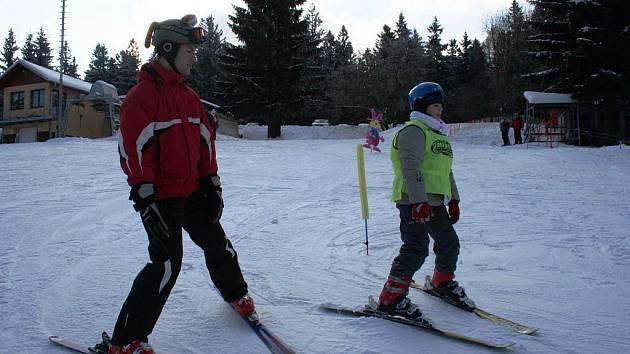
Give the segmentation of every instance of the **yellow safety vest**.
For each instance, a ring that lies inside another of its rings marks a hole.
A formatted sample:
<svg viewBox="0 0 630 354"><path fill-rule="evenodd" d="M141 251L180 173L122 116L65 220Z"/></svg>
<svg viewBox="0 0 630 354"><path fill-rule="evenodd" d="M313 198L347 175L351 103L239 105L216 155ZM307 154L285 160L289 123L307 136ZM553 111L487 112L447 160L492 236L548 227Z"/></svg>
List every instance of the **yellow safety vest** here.
<svg viewBox="0 0 630 354"><path fill-rule="evenodd" d="M451 171L453 156L452 149L447 136L438 133L431 129L424 123L416 119L412 119L405 124L395 135L392 141L392 147L390 150L390 158L394 173L391 202L396 202L402 199L403 193L408 195L406 186L403 178L399 152L397 147L398 137L401 130L406 128L411 125L415 125L424 132L425 142L423 159L421 165L418 167L421 173L426 193L444 195L449 199L452 194L450 180L449 176Z"/></svg>

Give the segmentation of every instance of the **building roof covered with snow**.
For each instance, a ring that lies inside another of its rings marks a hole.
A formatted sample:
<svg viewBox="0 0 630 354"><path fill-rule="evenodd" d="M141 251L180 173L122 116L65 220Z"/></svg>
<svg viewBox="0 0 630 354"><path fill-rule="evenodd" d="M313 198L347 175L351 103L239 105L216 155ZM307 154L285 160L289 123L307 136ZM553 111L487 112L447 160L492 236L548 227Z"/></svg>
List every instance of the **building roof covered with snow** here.
<svg viewBox="0 0 630 354"><path fill-rule="evenodd" d="M523 94L529 105L559 105L576 104L579 102L572 98L571 94L559 93L537 92L533 91L525 91Z"/></svg>
<svg viewBox="0 0 630 354"><path fill-rule="evenodd" d="M25 68L44 80L58 85L60 80L60 73L56 71L49 69L22 59L19 59L11 65L0 77L0 82L2 82L4 78L8 76L13 72L21 67ZM86 93L89 93L92 85L91 83L78 79L72 77L64 74L63 77L63 82L64 86Z"/></svg>

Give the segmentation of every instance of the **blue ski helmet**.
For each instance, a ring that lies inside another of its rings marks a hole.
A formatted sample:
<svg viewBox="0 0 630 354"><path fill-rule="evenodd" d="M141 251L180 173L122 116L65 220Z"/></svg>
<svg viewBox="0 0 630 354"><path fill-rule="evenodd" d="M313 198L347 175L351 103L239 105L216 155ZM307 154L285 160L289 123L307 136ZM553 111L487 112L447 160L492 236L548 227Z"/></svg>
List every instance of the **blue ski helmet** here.
<svg viewBox="0 0 630 354"><path fill-rule="evenodd" d="M408 97L409 106L411 110L426 113L426 109L429 105L437 103L443 103L444 95L443 89L439 84L432 82L424 82L417 85L410 90Z"/></svg>

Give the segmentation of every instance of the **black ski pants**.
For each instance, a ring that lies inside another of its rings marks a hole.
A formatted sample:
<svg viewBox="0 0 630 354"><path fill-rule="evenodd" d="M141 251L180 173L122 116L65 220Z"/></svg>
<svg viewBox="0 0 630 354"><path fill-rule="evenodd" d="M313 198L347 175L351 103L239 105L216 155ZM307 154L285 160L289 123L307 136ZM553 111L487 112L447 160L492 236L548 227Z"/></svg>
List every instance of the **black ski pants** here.
<svg viewBox="0 0 630 354"><path fill-rule="evenodd" d="M429 252L429 236L434 240L435 266L436 270L443 273L450 273L455 271L459 252L459 239L449 219L445 205L432 207L434 215L428 223L422 224L413 220L411 216L411 205L396 204L400 214L400 230L403 243L397 256L392 263L390 275L401 278L405 277L412 278L415 273L423 264Z"/></svg>
<svg viewBox="0 0 630 354"><path fill-rule="evenodd" d="M168 224L170 237L165 240L149 238L149 245L148 249L151 262L146 264L134 280L130 293L123 305L114 329L112 340L113 344L124 345L134 340L147 340L155 325L175 283L181 268L183 252L182 228L186 230L193 242L203 250L205 257L205 263L213 282L226 302L232 302L247 293L247 285L242 275L237 256L220 223L210 220L209 203L199 191L186 198L175 198L156 201L158 208Z"/></svg>
<svg viewBox="0 0 630 354"><path fill-rule="evenodd" d="M509 131L501 131L503 143L504 147L506 145L511 145L510 142L509 135Z"/></svg>
<svg viewBox="0 0 630 354"><path fill-rule="evenodd" d="M515 143L516 144L522 144L522 140L521 129L514 129Z"/></svg>

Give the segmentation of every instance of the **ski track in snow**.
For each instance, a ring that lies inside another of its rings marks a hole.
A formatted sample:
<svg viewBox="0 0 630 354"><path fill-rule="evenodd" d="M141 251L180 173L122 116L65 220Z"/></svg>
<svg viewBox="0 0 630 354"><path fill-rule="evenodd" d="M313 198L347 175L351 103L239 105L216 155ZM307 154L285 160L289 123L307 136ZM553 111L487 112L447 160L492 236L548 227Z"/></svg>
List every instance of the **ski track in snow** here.
<svg viewBox="0 0 630 354"><path fill-rule="evenodd" d="M462 217L456 227L462 243L457 278L480 308L541 329L537 336L523 336L463 312L413 289L409 295L436 324L465 334L516 344L513 353L586 353L630 351L627 327L630 316L630 195L630 150L626 147L593 148L528 146L497 147L498 128L492 127L454 135L455 174L462 199ZM355 306L378 294L400 245L397 210L389 201L391 170L388 154L392 131L387 131L383 154L365 152L370 212L369 227L370 255L365 255L365 227L360 217L355 147L362 140L252 140L220 139L217 144L226 207L221 221L239 256L240 262L261 316L269 328L302 353L458 353L487 353L492 351L377 319L344 317L322 312L317 306L324 301ZM119 168L115 140L58 139L44 143L0 145L0 219L0 353L64 353L46 340L52 334L94 345L103 329L110 332L135 275L148 260L146 235L127 198L129 189ZM184 260L179 279L150 340L160 353L266 353L266 348L241 319L237 317L212 288L200 250L185 236ZM431 272L434 258L431 254L415 278L420 281Z"/></svg>

